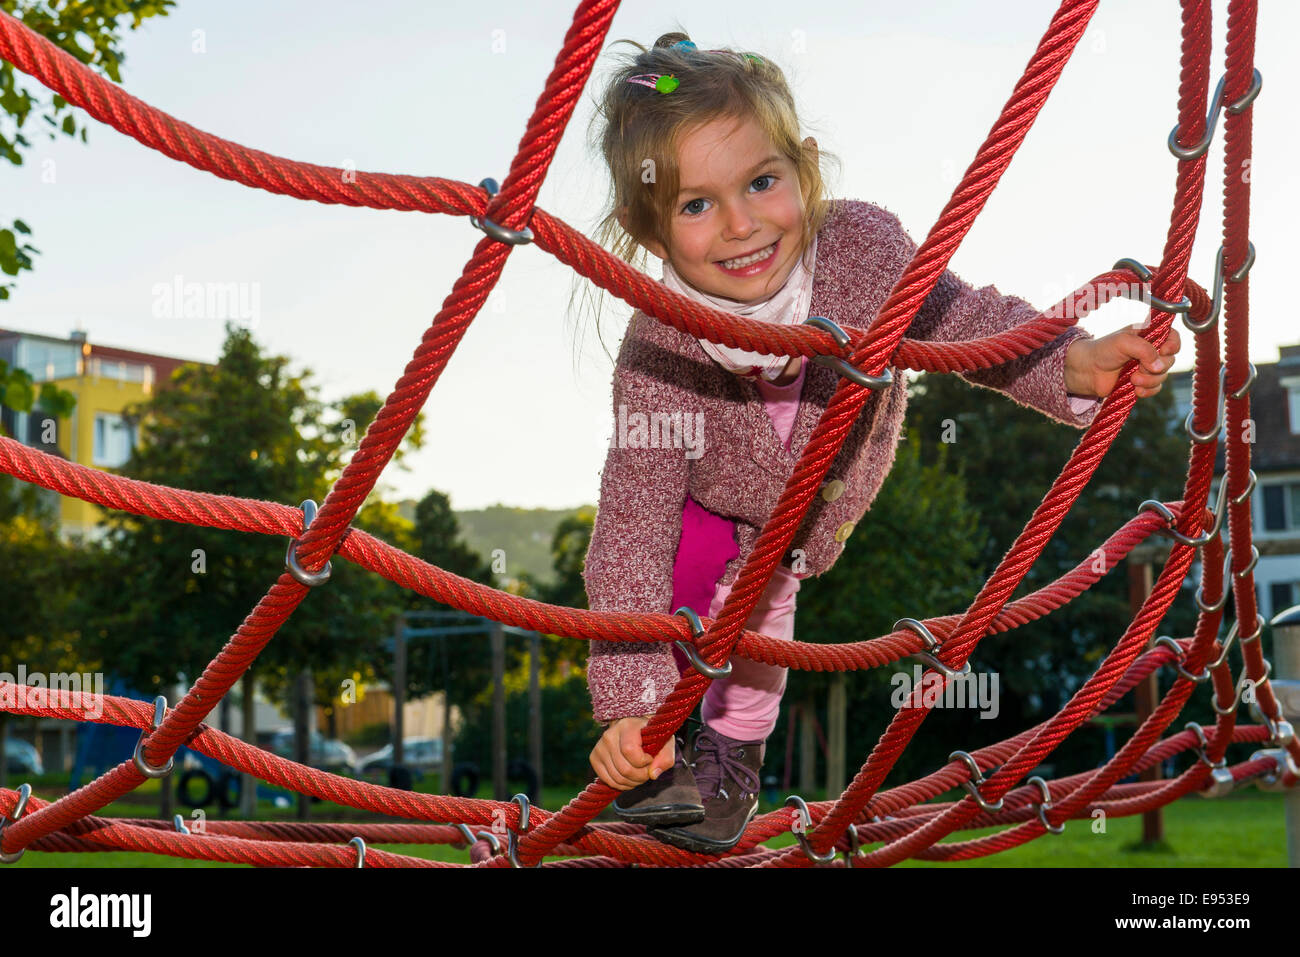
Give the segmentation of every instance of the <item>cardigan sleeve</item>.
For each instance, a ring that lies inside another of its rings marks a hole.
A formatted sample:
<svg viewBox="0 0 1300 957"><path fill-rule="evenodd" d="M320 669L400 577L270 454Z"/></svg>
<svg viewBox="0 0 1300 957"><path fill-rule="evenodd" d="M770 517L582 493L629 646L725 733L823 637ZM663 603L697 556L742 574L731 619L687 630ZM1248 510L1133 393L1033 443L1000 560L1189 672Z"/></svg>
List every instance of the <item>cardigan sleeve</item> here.
<svg viewBox="0 0 1300 957"><path fill-rule="evenodd" d="M590 610L670 614L674 562L681 534L682 512L688 491L689 459L683 448L654 440L659 437L637 427L637 415L686 413L681 389L652 370L662 359L635 331L635 318L620 351L613 382L614 428L602 475L599 504L583 571ZM602 722L654 712L677 684L679 674L669 643L591 640L587 676L595 720Z"/></svg>
<svg viewBox="0 0 1300 957"><path fill-rule="evenodd" d="M1035 409L1056 420L1080 429L1090 425L1100 406L1100 399L1070 395L1065 384L1065 357L1071 343L1077 338L1094 338L1077 324L1028 354L991 367L957 373L968 382L1002 392L1020 404ZM906 337L932 341L959 341L980 338L1008 330L1037 317L1040 311L1023 299L1002 294L992 285L975 289L948 269L940 278L911 325ZM893 213L884 213L901 235L907 252L899 275L918 248Z"/></svg>

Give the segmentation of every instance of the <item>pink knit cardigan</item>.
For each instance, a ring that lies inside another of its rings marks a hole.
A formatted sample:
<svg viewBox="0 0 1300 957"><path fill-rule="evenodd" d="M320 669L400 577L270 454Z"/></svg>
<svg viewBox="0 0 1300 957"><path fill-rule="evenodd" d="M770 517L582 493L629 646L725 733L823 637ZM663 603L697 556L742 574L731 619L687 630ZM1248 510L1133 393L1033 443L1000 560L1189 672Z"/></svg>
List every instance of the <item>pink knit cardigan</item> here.
<svg viewBox="0 0 1300 957"><path fill-rule="evenodd" d="M840 379L833 370L810 362L788 449L780 442L754 382L735 376L708 357L696 339L637 310L630 319L613 374L614 432L602 474L599 506L583 573L591 610L671 613L674 565L686 495L717 515L736 521L738 552L720 583L733 584ZM893 463L906 403L905 374L896 369L891 386L870 395L782 562L802 575L820 575L833 566L853 529L875 497ZM828 317L843 327L867 328L918 248L895 215L878 205L848 200L837 202L819 237L810 314ZM587 678L596 721L654 712L680 677L668 643L591 641ZM1038 309L991 286L975 289L947 270L914 319L906 337L923 340L968 340L1010 329L1038 315ZM1076 326L1031 354L991 368L960 374L969 382L998 391L1065 424L1084 429L1101 403L1067 396L1063 367L1069 342L1088 333Z"/></svg>

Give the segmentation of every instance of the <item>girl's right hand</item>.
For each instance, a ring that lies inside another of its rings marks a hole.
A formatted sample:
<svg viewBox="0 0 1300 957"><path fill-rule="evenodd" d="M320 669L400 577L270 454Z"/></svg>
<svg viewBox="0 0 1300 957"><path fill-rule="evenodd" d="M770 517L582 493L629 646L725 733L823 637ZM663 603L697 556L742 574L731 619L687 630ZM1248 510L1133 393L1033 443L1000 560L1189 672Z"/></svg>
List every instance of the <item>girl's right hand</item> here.
<svg viewBox="0 0 1300 957"><path fill-rule="evenodd" d="M664 746L653 759L641 748L641 732L652 716L632 716L611 721L591 753L590 762L599 779L608 786L621 791L628 790L658 776L672 767L675 759L675 737L670 734Z"/></svg>

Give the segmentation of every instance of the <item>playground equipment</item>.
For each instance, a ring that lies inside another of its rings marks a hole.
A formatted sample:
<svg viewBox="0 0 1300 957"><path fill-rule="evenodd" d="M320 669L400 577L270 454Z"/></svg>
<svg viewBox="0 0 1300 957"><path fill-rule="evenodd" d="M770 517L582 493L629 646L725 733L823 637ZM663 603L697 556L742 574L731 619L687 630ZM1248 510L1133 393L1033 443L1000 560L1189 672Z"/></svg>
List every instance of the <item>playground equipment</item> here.
<svg viewBox="0 0 1300 957"><path fill-rule="evenodd" d="M583 0L503 185L366 173L287 161L204 133L139 102L6 16L0 16L0 55L102 121L175 159L246 185L319 202L464 215L486 233L358 450L315 517L283 505L170 489L99 473L0 438L0 469L43 487L148 516L295 538L284 572L183 699L171 710L115 698L104 702L104 721L142 729L134 760L51 804L25 790L0 792L0 860L38 850L128 849L270 865L460 866L367 849L364 842L469 843L475 866L539 865L547 855L575 856L543 866L887 866L909 857L958 861L1013 847L1101 811L1112 817L1139 813L1193 791L1217 796L1248 780L1294 788L1300 745L1269 684L1252 576L1250 445L1242 438L1255 371L1248 361L1248 274L1255 256L1247 235L1252 104L1262 84L1254 65L1255 0L1230 0L1226 70L1206 110L1210 73L1210 0L1182 0L1183 38L1177 121L1168 143L1178 162L1173 210L1162 260L1155 268L1126 257L1050 311L1010 332L968 342L910 342L903 335L1010 162L1087 26L1098 0L1063 1L998 120L884 307L865 330L844 330L819 318L803 326L772 326L704 309L631 269L533 203L617 7L615 0ZM983 638L1047 614L1101 578L1090 556L1051 585L1008 605L1008 599L1080 494L1134 405L1131 362L1017 540L965 612L921 621L901 617L891 635L831 647L776 641L742 629L874 384L896 367L937 373L987 367L1035 350L1073 324L1079 302L1102 302L1135 282L1151 283L1149 341L1162 342L1177 315L1195 335L1196 358L1188 473L1182 501L1147 503L1103 544L1109 568L1155 532L1174 538L1171 554L1130 628L1059 714L1006 740L971 753L955 750L944 768L885 792L879 786L930 711L923 702L908 700L841 797L758 816L732 851L718 858L664 846L631 825L590 823L618 793L597 781L557 813L513 802L412 794L334 777L267 754L199 724L313 587L327 587L328 559L335 552L440 602L520 628L584 639L685 642L699 658L643 731L643 747L658 752L733 654L796 668L826 670L877 667L918 655L946 680L969 671L968 659ZM547 606L467 581L403 554L348 525L421 407L516 245L532 242L627 302L689 334L740 348L831 362L844 375L719 616L695 627L681 616L596 613ZM436 824L302 825L214 822L202 836L92 814L167 766L182 743L266 780L344 804ZM1105 766L1050 781L1024 776L1090 716L1103 712L1146 675L1166 664L1179 676L1153 713ZM1186 277L1205 179L1205 155L1220 113L1225 113L1225 234L1211 296ZM1147 645L1200 549L1199 622L1192 638ZM1218 718L1213 730L1192 726L1160 739L1198 685L1210 681ZM1126 775L1186 750L1200 758L1173 781L1116 784ZM31 703L20 686L14 712L77 719L77 708ZM1206 508L1219 437L1226 444L1227 476L1213 511ZM1265 744L1249 760L1227 767L1224 754L1233 741ZM1217 641L1228 583L1233 589L1238 624ZM938 844L958 829L1007 825L993 836ZM1239 725L1235 717L1246 688L1256 724ZM762 842L792 830L798 846L765 848ZM1225 516L1232 546L1229 583L1220 532ZM1235 641L1245 666L1237 683L1227 658ZM969 793L954 803L924 803L958 786Z"/></svg>

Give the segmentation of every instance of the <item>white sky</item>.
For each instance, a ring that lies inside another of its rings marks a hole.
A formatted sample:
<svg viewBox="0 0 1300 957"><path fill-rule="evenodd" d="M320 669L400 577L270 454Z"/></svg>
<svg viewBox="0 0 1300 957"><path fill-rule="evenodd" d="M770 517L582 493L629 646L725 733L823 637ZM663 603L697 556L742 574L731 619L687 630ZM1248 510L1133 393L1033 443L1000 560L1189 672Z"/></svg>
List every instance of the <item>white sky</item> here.
<svg viewBox="0 0 1300 957"><path fill-rule="evenodd" d="M0 169L0 211L28 221L41 254L0 313L0 326L60 336L83 327L93 342L212 362L220 355L222 321L154 318L153 288L174 281L248 284L258 292L257 341L315 371L326 400L369 388L388 395L480 235L463 218L327 206L252 190L173 161L92 120L89 144L44 138L33 116L26 165ZM132 94L206 131L292 159L376 171L444 176L470 182L503 177L572 16L570 3L503 0L482 7L376 0L366 3L182 0L175 11L126 36L123 84ZM808 132L844 163L833 194L884 204L922 241L1007 99L1057 6L1049 0L753 3L627 4L617 13L608 37L648 43L680 22L701 47L734 45L774 59L786 69ZM1017 156L950 265L962 277L1046 307L1123 256L1158 262L1169 220L1177 163L1164 144L1176 118L1180 23L1177 4L1160 0L1103 3ZM400 498L444 489L459 510L503 502L524 507L567 507L596 500L610 425L610 363L588 329L579 369L572 362L571 271L532 246L513 252L496 291L465 337L425 406L429 442L408 473L389 468L382 481ZM1265 83L1254 110L1252 238L1260 254L1251 276L1252 360L1276 361L1278 345L1300 341L1300 324L1288 306L1300 140L1291 121L1300 72L1292 45L1300 30L1300 4L1262 3L1256 59ZM594 86L588 85L539 197L541 207L590 233L604 197L604 174L586 145ZM1192 276L1208 287L1221 234L1222 121L1211 158ZM1085 319L1098 336L1146 316L1141 306L1120 301ZM1215 0L1211 91L1222 72L1227 3ZM611 299L601 322L613 351L631 307ZM1191 366L1191 336L1185 330L1177 370ZM191 50L200 29L206 52Z"/></svg>

